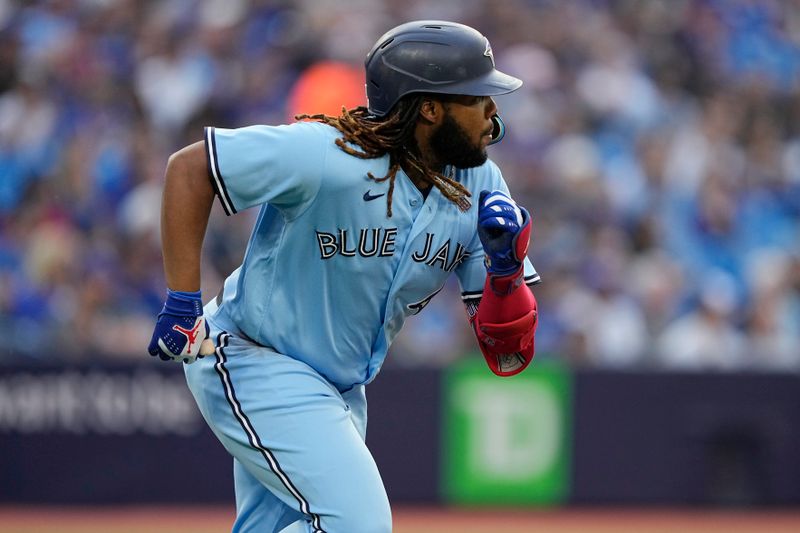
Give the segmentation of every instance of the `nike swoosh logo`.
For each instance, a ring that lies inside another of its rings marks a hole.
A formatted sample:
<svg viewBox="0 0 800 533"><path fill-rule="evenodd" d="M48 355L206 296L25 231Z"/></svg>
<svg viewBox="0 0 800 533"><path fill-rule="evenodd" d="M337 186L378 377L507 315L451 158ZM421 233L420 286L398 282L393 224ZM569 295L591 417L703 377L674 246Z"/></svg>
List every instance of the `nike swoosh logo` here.
<svg viewBox="0 0 800 533"><path fill-rule="evenodd" d="M370 194L369 190L364 193L363 198L364 201L370 201L376 199L385 195L385 193L378 194L374 195Z"/></svg>

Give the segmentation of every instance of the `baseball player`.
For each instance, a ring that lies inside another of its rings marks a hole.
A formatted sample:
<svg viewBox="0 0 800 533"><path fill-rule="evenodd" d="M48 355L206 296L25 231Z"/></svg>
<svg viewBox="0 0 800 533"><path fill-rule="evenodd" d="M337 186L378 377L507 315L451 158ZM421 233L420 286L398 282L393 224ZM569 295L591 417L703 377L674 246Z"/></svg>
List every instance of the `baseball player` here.
<svg viewBox="0 0 800 533"><path fill-rule="evenodd" d="M207 423L233 457L237 515L233 532L277 532L293 523L304 531L319 533L378 533L391 531L391 511L382 480L364 441L367 421L365 386L377 376L392 341L408 316L419 313L455 272L480 349L493 373L506 377L522 371L532 360L537 319L536 301L529 287L540 280L527 256L531 219L526 210L514 202L497 166L487 158L487 146L505 133L493 97L516 90L523 82L496 69L489 40L471 27L445 21L418 21L400 25L381 37L365 59L368 106L342 111L341 116L307 116L292 125L205 129L205 139L172 154L167 166L162 211L163 256L168 291L148 351L164 360L185 362L187 382ZM200 291L201 247L214 195L229 216L255 206L260 210L241 265L225 280L223 290L203 307Z"/></svg>

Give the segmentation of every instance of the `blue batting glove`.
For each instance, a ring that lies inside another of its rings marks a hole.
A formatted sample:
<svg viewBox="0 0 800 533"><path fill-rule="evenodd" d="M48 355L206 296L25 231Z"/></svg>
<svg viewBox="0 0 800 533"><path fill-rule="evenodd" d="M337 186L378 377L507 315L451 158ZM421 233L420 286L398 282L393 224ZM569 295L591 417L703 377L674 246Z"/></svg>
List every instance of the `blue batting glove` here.
<svg viewBox="0 0 800 533"><path fill-rule="evenodd" d="M530 217L526 210L518 205L505 193L501 191L485 191L480 192L478 215L478 233L486 255L486 267L489 274L497 276L506 276L514 273L519 270L526 255L530 233Z"/></svg>
<svg viewBox="0 0 800 533"><path fill-rule="evenodd" d="M171 360L192 363L198 357L202 358L204 354L200 354L203 341L209 337L209 327L203 316L203 308L200 291L194 292L187 292L173 291L168 289L166 301L162 310L158 316L153 335L148 348L149 355L156 356L165 361Z"/></svg>

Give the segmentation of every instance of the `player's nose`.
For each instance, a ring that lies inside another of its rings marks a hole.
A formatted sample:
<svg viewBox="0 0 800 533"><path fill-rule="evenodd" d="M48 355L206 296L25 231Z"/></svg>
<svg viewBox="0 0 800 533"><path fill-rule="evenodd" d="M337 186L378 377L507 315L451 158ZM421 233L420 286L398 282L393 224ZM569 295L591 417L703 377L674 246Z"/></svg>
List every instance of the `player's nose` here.
<svg viewBox="0 0 800 533"><path fill-rule="evenodd" d="M486 100L486 105L485 112L487 118L492 116L496 114L498 109L496 103L492 97L488 97Z"/></svg>

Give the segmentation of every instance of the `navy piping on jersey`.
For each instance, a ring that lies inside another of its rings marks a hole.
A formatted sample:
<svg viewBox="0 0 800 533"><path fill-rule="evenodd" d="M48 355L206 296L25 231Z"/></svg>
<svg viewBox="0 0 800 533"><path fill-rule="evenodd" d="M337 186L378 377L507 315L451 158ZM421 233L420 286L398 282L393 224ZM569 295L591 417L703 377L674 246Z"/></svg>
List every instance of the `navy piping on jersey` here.
<svg viewBox="0 0 800 533"><path fill-rule="evenodd" d="M222 179L219 167L216 146L215 131L215 127L205 127L205 147L209 177L217 195L220 199L224 212L229 216L237 212L229 195L224 182Z"/></svg>
<svg viewBox="0 0 800 533"><path fill-rule="evenodd" d="M483 290L479 291L466 291L461 293L461 297L462 301L467 301L481 298L483 294ZM541 283L540 275L538 273L525 277L525 284L530 287Z"/></svg>
<svg viewBox="0 0 800 533"><path fill-rule="evenodd" d="M222 331L217 338L216 359L215 368L222 382L227 400L233 411L234 415L247 435L251 446L260 452L267 462L270 469L278 478L285 487L299 503L301 512L310 517L314 528L314 533L325 533L320 524L320 517L310 511L309 503L294 485L280 466L276 458L270 450L263 445L248 417L244 412L234 390L229 371L225 365L227 358L223 349L228 345L230 335Z"/></svg>

